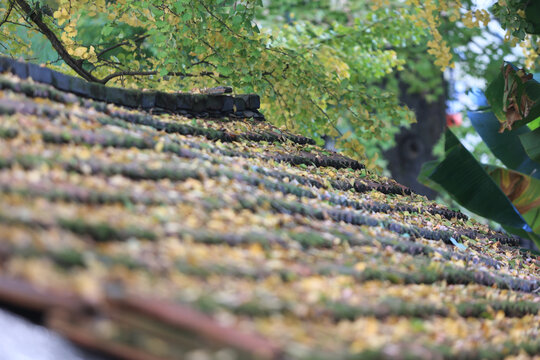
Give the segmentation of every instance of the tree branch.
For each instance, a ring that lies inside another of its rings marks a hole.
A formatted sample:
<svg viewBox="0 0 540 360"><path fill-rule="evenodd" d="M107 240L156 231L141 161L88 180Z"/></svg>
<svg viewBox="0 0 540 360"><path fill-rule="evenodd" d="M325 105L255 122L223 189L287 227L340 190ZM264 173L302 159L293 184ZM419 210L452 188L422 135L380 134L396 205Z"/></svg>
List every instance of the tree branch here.
<svg viewBox="0 0 540 360"><path fill-rule="evenodd" d="M47 37L53 47L66 63L69 66L78 74L87 81L96 82L101 82L82 67L82 62L76 60L69 54L55 34L52 31L42 20L38 13L37 14L25 0L14 0L27 17L29 17L39 29L41 33Z"/></svg>
<svg viewBox="0 0 540 360"><path fill-rule="evenodd" d="M199 0L198 1L213 18L221 24L231 33L235 36L238 37L243 38L245 37L238 34L231 28L221 19L216 15L205 5L203 1Z"/></svg>
<svg viewBox="0 0 540 360"><path fill-rule="evenodd" d="M12 0L11 5L16 4L22 13L34 23L42 34L45 35L62 60L84 79L88 81L104 84L115 78L125 76L147 76L158 75L159 71L119 71L109 75L101 79L98 79L82 67L82 60L75 59L69 54L63 44L49 27L42 20L40 14L33 9L26 0ZM196 74L179 72L168 72L166 76L195 77L202 77L204 76L213 78L216 77L226 79L230 77L212 72L201 72ZM124 41L103 50L97 55L98 58L107 52L129 43L129 41ZM208 9L211 15L215 17L236 36L240 36L232 31L226 24ZM199 65L205 63L206 58L191 65L192 66ZM148 37L148 35L143 35L134 41L140 41ZM264 72L263 76L272 74L268 72Z"/></svg>
<svg viewBox="0 0 540 360"><path fill-rule="evenodd" d="M18 23L10 20L8 20L4 22L10 24L17 26L20 26L25 28L31 30L38 32L35 28L30 25L24 24L22 23Z"/></svg>
<svg viewBox="0 0 540 360"><path fill-rule="evenodd" d="M98 82L105 84L112 79L123 76L147 76L156 75L160 73L157 71L121 71L107 76ZM185 73L179 72L169 72L164 76L169 76L192 77L204 77L202 76L212 77L217 75L212 72L203 72L196 74ZM229 78L228 76L222 75L218 75L219 79L220 78Z"/></svg>
<svg viewBox="0 0 540 360"><path fill-rule="evenodd" d="M99 52L97 55L98 60L103 54L104 54L121 46L130 44L129 43L129 40L126 40L126 41L116 44ZM135 39L134 42L142 41L143 40L148 37L150 36L148 35L144 35L140 37Z"/></svg>
<svg viewBox="0 0 540 360"><path fill-rule="evenodd" d="M288 112L290 118L292 116L290 108L280 92L278 92L273 83L268 79L266 75L263 75L263 80L267 82L276 96L279 102L281 102L284 109ZM272 76L271 74L268 76Z"/></svg>
<svg viewBox="0 0 540 360"><path fill-rule="evenodd" d="M329 124L335 129L339 136L343 136L343 134L337 127L334 121L332 121L332 120L325 110L320 107L312 98L309 98L310 102L327 118Z"/></svg>
<svg viewBox="0 0 540 360"><path fill-rule="evenodd" d="M0 27L5 23L7 22L10 15L14 5L13 1L10 1L9 3L9 7L6 13L4 18L0 23Z"/></svg>

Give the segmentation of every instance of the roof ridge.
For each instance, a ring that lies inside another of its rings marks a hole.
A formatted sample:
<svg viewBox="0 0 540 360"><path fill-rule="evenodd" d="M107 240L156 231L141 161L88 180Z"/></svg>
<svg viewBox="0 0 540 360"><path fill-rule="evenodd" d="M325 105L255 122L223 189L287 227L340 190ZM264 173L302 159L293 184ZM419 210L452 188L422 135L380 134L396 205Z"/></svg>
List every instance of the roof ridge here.
<svg viewBox="0 0 540 360"><path fill-rule="evenodd" d="M0 73L9 72L22 79L30 78L34 81L50 85L61 91L70 92L80 96L131 108L139 108L147 111L160 112L166 112L184 115L188 114L199 117L224 117L253 118L257 120L264 120L264 116L259 112L260 104L260 97L256 94L242 94L232 95L212 92L204 94L186 93L171 93L159 91L146 91L105 86L104 84L89 82L81 78L64 74L46 67L31 63L18 61L7 57L0 56Z"/></svg>

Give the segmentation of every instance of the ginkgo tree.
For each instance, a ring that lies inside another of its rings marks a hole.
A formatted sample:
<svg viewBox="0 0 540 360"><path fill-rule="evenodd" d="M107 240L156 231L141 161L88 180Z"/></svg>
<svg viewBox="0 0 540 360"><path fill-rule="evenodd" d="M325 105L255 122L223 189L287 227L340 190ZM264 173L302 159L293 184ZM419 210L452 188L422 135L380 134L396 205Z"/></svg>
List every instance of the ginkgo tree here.
<svg viewBox="0 0 540 360"><path fill-rule="evenodd" d="M317 24L312 21L295 21L275 27L267 21L272 2L257 0L30 0L0 0L0 50L9 55L42 62L90 81L116 86L174 91L187 91L195 87L232 86L236 92L257 92L262 96L264 110L271 122L310 136L325 134L338 137L338 146L354 157L363 157L365 150L359 139L366 138L388 141L400 126L414 121L414 116L407 108L400 105L395 92L373 84L382 83L388 74L402 69L406 59L399 50L426 42L435 62L441 69L452 65L452 54L439 29L441 15L455 22L464 19L472 24L484 21L488 15L485 11L463 12L460 1L419 1L392 2L385 0L370 2L326 0L336 6L354 6L356 10L343 20ZM345 121L351 125L352 133L339 131L339 124Z"/></svg>

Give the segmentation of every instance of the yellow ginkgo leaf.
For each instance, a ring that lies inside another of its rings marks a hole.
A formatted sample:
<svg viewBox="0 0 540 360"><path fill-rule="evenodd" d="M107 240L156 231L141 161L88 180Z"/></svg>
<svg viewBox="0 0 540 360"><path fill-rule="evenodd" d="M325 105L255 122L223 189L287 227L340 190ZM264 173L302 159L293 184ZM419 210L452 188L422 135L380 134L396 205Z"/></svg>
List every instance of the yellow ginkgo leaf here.
<svg viewBox="0 0 540 360"><path fill-rule="evenodd" d="M351 135L352 137L352 131L347 131L347 132L343 134L342 139L343 140L347 140Z"/></svg>
<svg viewBox="0 0 540 360"><path fill-rule="evenodd" d="M78 47L73 51L73 55L78 57L82 57L86 54L87 50L85 47Z"/></svg>
<svg viewBox="0 0 540 360"><path fill-rule="evenodd" d="M160 142L157 142L154 148L155 148L155 151L159 152L163 152L162 151L164 147L164 142L162 141L158 141Z"/></svg>
<svg viewBox="0 0 540 360"><path fill-rule="evenodd" d="M63 8L53 13L53 17L57 19L58 20L58 24L61 25L69 18L69 14L66 8Z"/></svg>

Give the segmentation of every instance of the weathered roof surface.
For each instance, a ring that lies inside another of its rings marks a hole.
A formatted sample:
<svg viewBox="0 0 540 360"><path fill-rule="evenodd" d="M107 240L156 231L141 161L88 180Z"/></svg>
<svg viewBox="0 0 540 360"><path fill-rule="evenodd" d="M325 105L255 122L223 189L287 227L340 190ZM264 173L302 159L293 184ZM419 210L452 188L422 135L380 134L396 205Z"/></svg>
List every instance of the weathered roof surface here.
<svg viewBox="0 0 540 360"><path fill-rule="evenodd" d="M157 114L92 100L6 73L0 75L0 302L43 317L45 324L78 344L126 359L251 359L462 358L501 358L512 355L539 355L540 259L513 246L517 241L409 191L392 180L370 173L358 162L315 146L312 140L277 129L265 121L238 118L202 119L169 112Z"/></svg>

